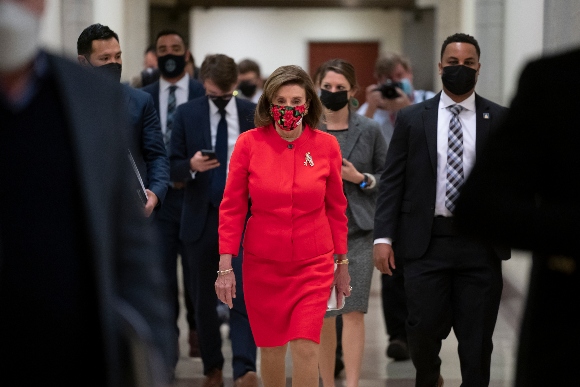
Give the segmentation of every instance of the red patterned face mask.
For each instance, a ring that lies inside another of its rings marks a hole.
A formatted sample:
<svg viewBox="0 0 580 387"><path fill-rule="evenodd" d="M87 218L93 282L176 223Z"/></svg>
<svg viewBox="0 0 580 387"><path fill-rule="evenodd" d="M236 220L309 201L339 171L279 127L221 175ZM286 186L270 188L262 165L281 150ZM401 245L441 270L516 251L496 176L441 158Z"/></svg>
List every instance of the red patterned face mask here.
<svg viewBox="0 0 580 387"><path fill-rule="evenodd" d="M293 106L284 106L271 104L270 107L271 113L274 120L282 130L290 131L296 128L301 122L306 110L306 104L292 107Z"/></svg>

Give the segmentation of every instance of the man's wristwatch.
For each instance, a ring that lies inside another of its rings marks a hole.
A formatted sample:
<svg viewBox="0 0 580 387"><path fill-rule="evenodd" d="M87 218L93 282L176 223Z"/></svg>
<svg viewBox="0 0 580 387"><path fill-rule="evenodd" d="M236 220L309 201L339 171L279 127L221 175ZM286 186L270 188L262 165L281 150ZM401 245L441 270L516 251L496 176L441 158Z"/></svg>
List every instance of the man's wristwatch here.
<svg viewBox="0 0 580 387"><path fill-rule="evenodd" d="M362 182L359 185L359 186L361 189L365 189L369 184L369 178L367 174L363 174L364 177Z"/></svg>

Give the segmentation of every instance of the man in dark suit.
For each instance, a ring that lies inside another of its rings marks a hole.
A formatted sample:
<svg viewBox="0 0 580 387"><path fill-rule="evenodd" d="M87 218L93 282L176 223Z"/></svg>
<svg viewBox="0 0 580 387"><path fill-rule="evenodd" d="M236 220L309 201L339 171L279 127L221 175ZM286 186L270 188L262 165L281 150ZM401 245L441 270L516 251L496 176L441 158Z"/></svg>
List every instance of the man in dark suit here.
<svg viewBox="0 0 580 387"><path fill-rule="evenodd" d="M160 205L166 195L169 179L169 161L165 151L159 121L154 106L152 97L146 93L122 84L125 102L129 115L131 130L127 135L131 145L130 150L144 184L147 197L144 210L147 217L151 215L154 209ZM118 35L108 27L100 24L93 24L83 30L77 41L77 51L79 63L111 77L115 81L119 82L122 68L121 50Z"/></svg>
<svg viewBox="0 0 580 387"><path fill-rule="evenodd" d="M131 170L126 155L127 144L117 134L124 129L125 116L119 86L88 72L72 62L38 51L37 27L45 6L45 1L25 0L15 2L1 0L0 5L0 27L4 54L0 60L0 117L2 139L0 149L0 254L0 385L117 386L138 385L133 376L147 379L148 375L131 375L134 357L127 354L127 348L151 350L166 361L176 348L170 340L171 321L165 284L160 274L159 259L153 231L136 204L130 183ZM147 362L148 353L138 352L144 355L137 363L155 375L155 366L167 367L165 362ZM160 386L166 379L150 383Z"/></svg>
<svg viewBox="0 0 580 387"><path fill-rule="evenodd" d="M159 80L142 89L153 97L154 102L160 121L166 151L169 155L169 148L177 106L206 94L200 82L190 78L186 71L186 59L189 53L182 35L173 30L162 30L157 36L155 44L158 61L158 65L161 75ZM163 253L166 273L174 299L174 312L176 322L179 315L177 268L178 254L183 256L183 245L179 238L181 223L181 217L185 184L180 181L171 181L169 187L164 204L157 215L155 220L162 236L164 251ZM191 281L193 275L186 261L182 260L184 288L190 290L185 292L185 300L189 330L190 357L200 357L193 307L189 296L193 291L194 285ZM179 330L176 324L175 330L178 337Z"/></svg>
<svg viewBox="0 0 580 387"><path fill-rule="evenodd" d="M218 238L218 210L225 186L228 162L239 134L254 127L253 117L256 104L232 96L236 88L238 72L236 63L232 58L219 54L206 57L200 69L200 77L208 95L185 103L178 108L170 148L171 180L182 182L186 185L182 216L180 237L185 247L184 259L189 261L192 266L196 288L191 298L195 300L196 320L205 375L204 387L222 386L223 382L222 370L224 359L221 350L220 322L216 310L217 298L214 286L219 261ZM230 335L232 343L234 378L236 386L257 386L256 363L256 348L247 318L243 296L241 269L242 259L235 259L236 282L240 282L230 319ZM202 150L216 150L210 155L203 155Z"/></svg>
<svg viewBox="0 0 580 387"><path fill-rule="evenodd" d="M454 225L453 212L457 195L475 160L481 156L481 151L490 132L495 130L508 110L475 94L474 90L480 68L480 51L477 41L469 35L455 34L446 39L442 47L439 68L443 83L443 91L430 100L403 109L399 112L392 140L387 155L375 217L375 243L374 252L375 266L383 273L390 274L395 265L395 258L404 260L404 276L408 307L407 332L410 354L416 369L416 387L442 386L439 354L441 343L453 329L457 337L463 384L471 386L485 386L489 384L493 334L502 290L501 259L509 258L509 250L497 249L459 236Z"/></svg>
<svg viewBox="0 0 580 387"><path fill-rule="evenodd" d="M534 252L525 313L520 333L516 379L516 387L557 386L577 386L580 380L579 356L580 338L580 251L578 240L580 233L580 191L577 183L580 173L578 116L580 101L577 94L580 89L580 76L578 69L580 49L541 59L528 64L521 76L517 93L502 129L490 141L483 158L478 161L465 186L457 206L457 219L462 229L471 234L487 240Z"/></svg>

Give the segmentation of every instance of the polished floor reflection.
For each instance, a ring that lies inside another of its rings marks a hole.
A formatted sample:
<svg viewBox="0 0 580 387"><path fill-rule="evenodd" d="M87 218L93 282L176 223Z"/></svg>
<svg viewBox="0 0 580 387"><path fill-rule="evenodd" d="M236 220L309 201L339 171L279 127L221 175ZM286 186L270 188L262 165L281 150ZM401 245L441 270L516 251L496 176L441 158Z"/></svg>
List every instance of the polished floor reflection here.
<svg viewBox="0 0 580 387"><path fill-rule="evenodd" d="M527 281L530 264L528 253L514 251L511 259L503 263L504 287L500 309L494 336L494 349L491 372L491 387L507 387L512 386L519 324L527 287ZM380 304L380 288L379 273L375 272L371 293L369 311L365 319L367 333L366 338L360 387L414 387L414 368L411 361L395 362L385 356L387 342ZM203 378L201 360L188 358L187 328L185 320L181 315L180 324L182 335L180 339L180 359L177 366L175 387L201 386ZM442 374L445 380L445 387L459 387L461 383L459 362L456 350L457 342L452 332L444 342L440 355L442 359ZM228 338L228 326L222 324L223 350L226 361L224 368L225 387L233 386L231 363L231 347ZM343 373L336 381L336 387L345 386ZM288 377L291 371L291 362L288 356L287 360ZM288 386L292 385L288 378Z"/></svg>

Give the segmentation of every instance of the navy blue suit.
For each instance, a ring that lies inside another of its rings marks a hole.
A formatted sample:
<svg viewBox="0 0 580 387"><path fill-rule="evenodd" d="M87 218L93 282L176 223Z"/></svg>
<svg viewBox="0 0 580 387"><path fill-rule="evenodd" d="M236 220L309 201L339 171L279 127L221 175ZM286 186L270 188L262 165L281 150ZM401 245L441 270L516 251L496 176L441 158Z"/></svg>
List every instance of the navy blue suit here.
<svg viewBox="0 0 580 387"><path fill-rule="evenodd" d="M162 203L167 192L169 179L169 163L165 149L158 116L154 105L153 98L148 94L140 90L135 89L125 85L122 85L124 95L131 127L131 131L129 139L131 145L131 152L144 182L145 187L152 191L158 198L160 203Z"/></svg>
<svg viewBox="0 0 580 387"><path fill-rule="evenodd" d="M163 243L163 252L166 276L168 280L174 303L174 310L175 320L177 321L179 314L178 287L177 276L177 260L178 254L183 255L183 245L179 238L183 198L184 194L184 190L171 184L168 189L163 205L157 213L155 220L159 228ZM187 262L182 261L184 283L184 287L188 289L185 300L187 308L187 319L190 330L190 334L196 330L193 308L189 295L193 292L194 285L190 280L192 276ZM159 80L141 89L141 91L151 94L158 118L160 113L159 101L160 85ZM190 79L189 84L188 101L205 95L205 90L199 81ZM176 323L175 328L175 341L178 341L179 330ZM177 353L174 360L177 364Z"/></svg>
<svg viewBox="0 0 580 387"><path fill-rule="evenodd" d="M210 122L210 109L208 97L193 100L178 107L171 140L170 173L171 181L182 181L186 183L182 215L180 236L185 246L185 258L192 265L196 288L191 297L195 299L196 321L199 334L202 359L204 363L204 375L215 369L222 369L224 360L221 350L220 322L216 310L217 298L214 286L219 260L218 237L218 208L212 206L210 194L213 171L199 172L192 179L189 162L190 158L200 149L212 149ZM234 307L230 312L230 335L232 343L234 380L250 371L256 371L256 348L248 321L243 296L241 271L242 251L234 260L236 280L238 287ZM237 107L240 133L254 128L253 118L256 104L235 97Z"/></svg>

